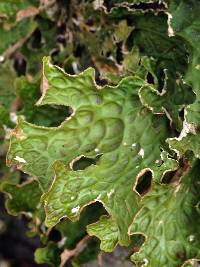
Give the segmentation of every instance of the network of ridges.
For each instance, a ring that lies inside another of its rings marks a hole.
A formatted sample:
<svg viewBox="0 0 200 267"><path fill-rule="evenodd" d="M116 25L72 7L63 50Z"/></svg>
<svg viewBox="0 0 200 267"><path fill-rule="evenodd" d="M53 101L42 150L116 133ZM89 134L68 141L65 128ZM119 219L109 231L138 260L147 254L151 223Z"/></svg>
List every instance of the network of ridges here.
<svg viewBox="0 0 200 267"><path fill-rule="evenodd" d="M116 86L107 86L100 88L94 83L94 72L91 68L76 76L72 76L65 73L59 68L50 64L47 58L44 59L43 95L38 104L49 104L70 106L73 110L72 115L58 127L48 128L36 126L20 120L11 137L11 143L7 159L9 164L15 165L22 170L36 177L44 191L48 191L43 198L47 215L46 222L47 226L53 226L66 216L73 220L77 220L82 209L91 203L97 201L101 202L112 217L118 229L118 239L120 244L125 245L129 244L128 228L138 209L139 194L134 190L139 174L147 168L152 172L155 179L159 179L165 171L174 167L176 163L166 157L166 161L162 165L161 148L167 136L167 118L162 115L154 115L142 105L138 96L138 90L148 83L137 77L126 77ZM84 170L73 171L73 164L82 157L100 157L96 165L92 165Z"/></svg>

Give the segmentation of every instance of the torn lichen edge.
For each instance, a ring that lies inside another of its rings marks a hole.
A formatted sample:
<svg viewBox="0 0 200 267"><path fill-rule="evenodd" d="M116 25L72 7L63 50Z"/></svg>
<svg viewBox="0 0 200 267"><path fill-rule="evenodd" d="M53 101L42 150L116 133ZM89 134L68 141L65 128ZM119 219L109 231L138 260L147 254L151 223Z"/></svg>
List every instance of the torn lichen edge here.
<svg viewBox="0 0 200 267"><path fill-rule="evenodd" d="M92 78L94 85L97 90L100 89L108 88L112 88L114 89L119 87L123 81L132 77L134 76L132 76L126 77L121 80L118 85L114 86L106 85L102 87L98 86L95 81L95 75L94 70L93 68L89 68L77 75L71 75L64 72L64 70L57 66L53 66L55 67L65 75L67 76L71 76L75 77L83 75L87 72L91 72L89 73L92 74ZM20 125L21 123L25 123L29 125L31 125L31 127L35 128L51 129L56 130L62 126L67 120L70 120L75 113L75 110L73 110L73 114L65 120L57 127L43 127L32 124L31 123L23 122L23 119L21 118L18 119L18 124L14 130L12 134L17 136L17 132L20 130L20 138L18 139L23 138L24 140L25 136L23 134L23 133L22 129L20 129ZM43 91L43 95L42 96L37 103L37 105L52 104L57 104L53 102L43 103L43 100L45 96L48 89L48 85ZM97 201L97 199L95 200L94 200L81 207L80 208L78 212L79 216L84 207L89 205ZM142 79L136 76L136 77L133 78L136 79L144 84L148 85L149 84ZM43 59L43 63L51 64L49 62L49 58L47 57ZM99 202L102 203L104 207L105 207L104 203L98 199L98 203ZM53 181L48 191L50 190L54 183ZM66 217L68 216L64 216L62 218ZM46 83L45 87L47 85ZM55 163L56 162L52 163L55 164Z"/></svg>
<svg viewBox="0 0 200 267"><path fill-rule="evenodd" d="M168 119L169 119L170 123L171 126L173 121L172 118L169 113L166 109L166 108L162 106L160 110L161 111L156 111L155 112L154 107L153 107L149 105L148 104L143 98L141 93L142 91L147 85L149 89L150 89L152 93L154 93L159 97L164 97L162 96L166 95L167 91L166 92L166 87L165 85L160 93L158 90L157 90L152 86L147 83L148 84L143 86L139 89L138 94L139 98L142 105L146 107L148 109L154 114L160 115L161 114L165 114Z"/></svg>
<svg viewBox="0 0 200 267"><path fill-rule="evenodd" d="M160 12L165 12L165 8L169 7L168 6L167 2L162 0L157 0L158 4L162 4L164 5L164 9L162 8L155 9L151 8L151 7L145 10L141 8L136 8L139 4L143 3L148 4L153 4L155 1L152 0L146 1L141 0L140 3L128 3L125 1L121 3L117 3L109 10L105 7L102 1L100 3L96 4L94 3L93 7L94 7L95 10L101 10L107 15L111 15L112 13L113 12L119 8L126 8L128 12L140 12L143 14L150 12L152 12L156 14L156 15ZM99 1L97 0L93 2L95 2Z"/></svg>
<svg viewBox="0 0 200 267"><path fill-rule="evenodd" d="M136 252L132 255L140 254L148 239L148 237L145 233L138 231L137 231L133 233L131 232L131 228L134 223L135 219L140 216L141 211L142 213L143 207L142 205L141 207L135 215L132 222L129 227L128 230L128 236L138 235L142 235L144 238L145 239L143 243L139 249L140 250ZM166 187L170 188L169 187L173 188L172 187L176 188L174 192L177 193L180 189L180 183L175 186L166 184L158 183L156 184L160 184L160 186ZM200 261L200 258L196 258L198 259L190 259L184 262L180 267L184 267L187 263L192 264L191 266L193 266L196 262ZM142 196L141 199L141 201L146 197L144 196ZM143 264L141 267L145 266L147 266ZM136 262L135 262L136 264L138 263Z"/></svg>
<svg viewBox="0 0 200 267"><path fill-rule="evenodd" d="M180 142L181 141L189 135L187 134L191 134L196 135L197 133L197 125L194 123L188 123L186 119L187 112L187 108L185 109L184 110L184 116L183 127L180 133L179 137L167 138L166 141L168 144L170 149L176 152L179 159L182 155L177 149L173 148L171 144L170 145L170 141L176 141ZM200 158L200 155L195 154L196 157L199 158Z"/></svg>
<svg viewBox="0 0 200 267"><path fill-rule="evenodd" d="M62 217L52 224L48 224L45 219L45 222L46 226L50 228L50 229L60 222L62 219L67 218L74 222L80 219L80 215L83 209L88 206L97 202L101 203L103 206L108 215L107 217L109 218L111 217L109 209L105 206L105 204L101 199L97 197L97 198L93 200L88 202L87 204L81 206L77 206L79 207L76 213L75 214L76 217L74 218L70 216L66 215L62 216ZM55 165L60 162L56 160L52 166L54 174L54 177L50 187L47 193L44 193L41 198L41 202L42 200L44 203L44 209L47 214L47 208L46 210L47 203L45 199L48 192L50 192L53 187L55 182L57 178L55 169ZM120 242L119 238L115 245L115 247L119 244L123 246L128 246L129 244L120 243ZM119 230L117 223L116 225L118 229ZM99 221L95 222L98 223L98 222ZM107 252L112 252L110 251L109 251ZM129 240L130 242L130 239Z"/></svg>
<svg viewBox="0 0 200 267"><path fill-rule="evenodd" d="M5 190L4 189L2 185L2 192L6 194L8 196L5 201L5 206L8 213L9 214L13 216L24 215L29 218L33 218L33 216L31 212L22 211L18 212L14 212L9 209L8 204L9 206L9 201L13 199L12 195L8 192ZM38 182L34 177L31 177L30 179L20 184L16 184L12 183L14 184L9 183L9 184L17 187L18 188L23 188L25 186L34 182L35 182L39 183ZM42 191L41 194L42 196ZM39 187L39 184L38 185Z"/></svg>
<svg viewBox="0 0 200 267"><path fill-rule="evenodd" d="M52 227L56 225L62 219L67 218L71 220L71 221L75 221L79 220L80 216L81 213L84 208L92 204L97 202L101 203L110 217L112 218L112 215L108 208L106 206L103 200L101 200L101 194L99 194L98 197L89 202L84 205L75 207L76 209L76 211L74 215L75 217L67 215L62 216L54 222L51 224L47 223L47 220L46 222L46 226L48 227ZM133 184L133 192L140 198L139 201L140 203L145 196L140 195L136 190L136 187L139 179L147 170L151 172L152 174L152 179L153 181L154 174L154 170L153 170L149 168L144 168L138 172L135 182ZM42 200L44 203L44 208L47 215L47 208L46 210L47 203L45 199L49 192L52 190L57 178L55 167L58 162L59 165L59 161L55 161L52 166L54 174L54 178L52 182L50 187L47 192L43 194L42 199ZM168 169L163 172L160 178L160 182L162 179L162 178L166 172L177 169L177 166L175 166L174 169ZM118 243L123 246L127 246L129 244L121 243L119 239L117 243L115 244L117 245ZM107 193L108 197L112 197L111 196L114 192L112 189L111 192ZM129 237L129 242L130 240L130 236L127 230L127 233ZM92 165L90 166L87 168L90 168L92 166L95 167ZM151 187L154 182L154 180L151 185ZM116 223L116 225L118 229L118 225ZM65 168L67 167L64 164ZM166 186L168 185L164 185L162 186ZM162 159L162 154L161 157Z"/></svg>

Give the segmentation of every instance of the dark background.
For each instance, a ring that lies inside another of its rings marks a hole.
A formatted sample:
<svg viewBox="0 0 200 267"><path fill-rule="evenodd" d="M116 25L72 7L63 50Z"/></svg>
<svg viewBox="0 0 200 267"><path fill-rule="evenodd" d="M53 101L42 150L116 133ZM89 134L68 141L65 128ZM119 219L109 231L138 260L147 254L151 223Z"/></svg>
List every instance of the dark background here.
<svg viewBox="0 0 200 267"><path fill-rule="evenodd" d="M0 267L35 267L37 266L46 267L49 265L41 265L34 263L34 253L35 249L41 245L38 238L28 238L26 235L27 227L27 223L28 223L27 219L23 216L16 217L8 215L5 209L4 204L4 196L0 192Z"/></svg>

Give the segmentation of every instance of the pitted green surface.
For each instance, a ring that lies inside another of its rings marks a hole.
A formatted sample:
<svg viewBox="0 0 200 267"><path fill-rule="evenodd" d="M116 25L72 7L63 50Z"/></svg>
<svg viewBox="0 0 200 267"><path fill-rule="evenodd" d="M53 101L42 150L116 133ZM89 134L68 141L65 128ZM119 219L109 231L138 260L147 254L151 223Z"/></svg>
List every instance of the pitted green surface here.
<svg viewBox="0 0 200 267"><path fill-rule="evenodd" d="M156 184L153 187L151 192L141 202L142 207L140 211L137 215L130 229L130 233L143 233L146 237L145 242L138 253L133 254L132 259L134 261L139 265L147 263L143 266L155 267L156 266L169 267L167 266L180 267L185 261L200 257L199 245L200 243L199 228L200 222L199 215L197 211L197 204L199 200L199 195L200 189L199 182L200 180L198 164L194 164L191 170L186 172L182 179L182 183L175 187Z"/></svg>
<svg viewBox="0 0 200 267"><path fill-rule="evenodd" d="M136 184L136 179L139 172L146 168L150 169L158 180L164 171L176 163L169 159L159 168L161 162L160 149L167 135L167 119L163 116L151 114L141 103L137 94L139 89L148 83L137 77L129 77L124 79L115 87L106 86L102 88L98 88L94 81L94 72L91 68L76 76L69 76L57 67L52 65L45 58L44 65L43 88L44 94L37 104L51 104L71 106L73 110L73 115L56 128L44 128L29 124L20 120L11 138L11 144L8 155L9 164L15 164L24 171L36 177L44 191L48 191L43 197L47 216L46 221L47 226L53 226L63 217L67 216L73 220L77 220L82 208L92 202L101 201L118 227L118 237L120 244L126 245L129 243L128 228L138 208L139 195L133 189ZM92 157L102 155L97 165L92 165L84 170L73 171L72 165L81 155ZM49 190L53 175L52 168L53 162L54 180ZM24 162L19 162L19 157Z"/></svg>
<svg viewBox="0 0 200 267"><path fill-rule="evenodd" d="M112 252L118 241L118 229L116 224L113 220L106 216L102 216L98 222L93 224L91 224L87 227L87 231L91 236L95 235L96 236L101 240L101 244L100 248L105 251L110 252Z"/></svg>
<svg viewBox="0 0 200 267"><path fill-rule="evenodd" d="M100 248L108 252L113 251L118 244L128 246L127 250L139 251L131 256L137 267L171 267L196 266L194 258L199 258L199 160L194 158L200 158L199 132L200 66L199 33L200 25L199 21L200 6L197 0L189 0L156 1L152 0L68 1L67 8L63 1L8 0L0 2L1 36L0 53L2 69L2 95L0 92L0 124L1 138L0 156L5 153L9 131L15 123L10 123L10 118L22 115L12 135L7 160L11 167L9 172L3 167L0 172L3 176L0 188L7 196L6 205L9 213L16 215L23 213L31 217L29 235L39 235L44 246L36 251L35 260L39 263L48 263L58 267L63 250L68 255L85 240L86 228L89 235L94 236L101 240ZM81 253L68 261L69 265L82 265L87 253L88 261L96 258L99 251L99 240L92 238ZM50 64L48 58L44 58L44 66L41 88L39 82L41 75L41 57L50 54L52 61L65 69L68 73L78 73L89 66L94 66L97 72L90 68L77 75L69 75L60 68ZM37 17L31 10L16 22L19 12L33 5L40 6ZM56 243L49 242L55 227L61 234L61 239ZM35 180L29 183L19 183L31 177ZM13 172L16 167L31 176L24 175L19 171ZM142 236L136 233L142 234L147 238L142 246ZM101 87L97 85L107 83L114 85ZM26 77L20 77L13 83L15 77L22 74ZM34 108L42 90L43 95ZM47 213L44 221L44 208Z"/></svg>

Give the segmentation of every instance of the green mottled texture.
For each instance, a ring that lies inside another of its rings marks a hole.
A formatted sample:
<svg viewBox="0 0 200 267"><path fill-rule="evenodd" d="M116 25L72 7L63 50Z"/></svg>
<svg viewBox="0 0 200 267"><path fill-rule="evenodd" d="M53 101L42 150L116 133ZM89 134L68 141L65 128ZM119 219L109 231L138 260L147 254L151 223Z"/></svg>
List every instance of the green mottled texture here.
<svg viewBox="0 0 200 267"><path fill-rule="evenodd" d="M45 206L47 215L46 222L47 226L53 226L63 217L67 215L71 220L77 220L83 207L94 201L101 201L116 223L118 227L119 234L118 238L120 243L125 245L129 244L128 227L137 211L139 196L133 190L137 175L143 168L149 168L157 174L159 163L154 163L160 160L160 148L167 135L167 128L166 119L162 116L152 114L142 106L138 96L138 90L147 83L138 77L128 77L124 79L115 87L106 86L98 89L94 82L94 72L91 68L76 76L67 75L59 68L50 64L45 57L44 64L43 86L44 94L37 104L50 104L71 106L74 112L70 119L64 121L59 128L43 128L24 122L20 120L11 138L11 144L7 159L9 164L16 164L24 171L36 176L43 190L47 191L52 180L52 164L57 161L53 166L56 177L49 191L44 197ZM81 155L89 157L94 157L100 154L102 155L97 165L92 165L84 170L73 171L69 164ZM27 163L17 163L16 156L23 158ZM76 208L80 206L80 210L74 212ZM66 168L63 163L67 164Z"/></svg>
<svg viewBox="0 0 200 267"><path fill-rule="evenodd" d="M49 264L49 265L54 267L58 267L60 263L60 249L58 249L57 244L51 241L47 244L47 246L43 248L38 248L35 252L35 259L36 263L41 264Z"/></svg>
<svg viewBox="0 0 200 267"><path fill-rule="evenodd" d="M200 2L196 0L109 0L69 1L1 0L0 5L0 169L0 190L6 194L6 206L9 213L15 215L25 214L29 216L29 236L39 236L44 247L37 250L34 257L38 264L46 263L56 267L60 265L63 251L73 250L74 256L69 259L66 265L79 267L90 260L100 261L99 265L105 265L100 249L114 254L108 256L109 260L125 246L124 250L133 252L131 259L135 262L137 267L197 267L196 259L200 257L200 159L200 138L199 134L200 118ZM31 6L38 7L38 15L30 13L19 19L19 12ZM12 112L19 118L16 127L9 136L15 122L11 122ZM7 162L10 167L10 172L5 166L5 155L8 149ZM62 235L57 241L57 230ZM49 242L55 235L56 242ZM88 242L87 233L92 237ZM48 62L50 57L53 63Z"/></svg>
<svg viewBox="0 0 200 267"><path fill-rule="evenodd" d="M200 187L199 162L196 162L190 170L186 172L182 179L181 184L174 187L165 185L154 184L152 190L141 202L142 207L140 211L137 215L130 229L131 234L138 233L138 232L144 234L146 238L145 242L138 253L133 254L132 258L140 267L142 263L148 262L146 266L153 267L157 266L168 267L180 267L187 260L195 258L199 258L200 254L199 246L200 218L197 212L196 206L199 200L200 194Z"/></svg>
<svg viewBox="0 0 200 267"><path fill-rule="evenodd" d="M98 222L93 224L90 224L87 228L88 233L92 236L94 235L98 237L101 241L101 243L100 248L105 251L108 252L112 252L114 247L117 245L118 239L118 229L116 224L115 221L114 221L106 216L102 216Z"/></svg>
<svg viewBox="0 0 200 267"><path fill-rule="evenodd" d="M35 212L39 204L41 195L41 191L40 190L37 182L35 181L30 181L27 183L25 183L21 185L17 185L6 183L3 184L2 191L3 191L8 194L8 197L6 203L6 207L9 213L16 216L20 213L29 213L31 214Z"/></svg>

